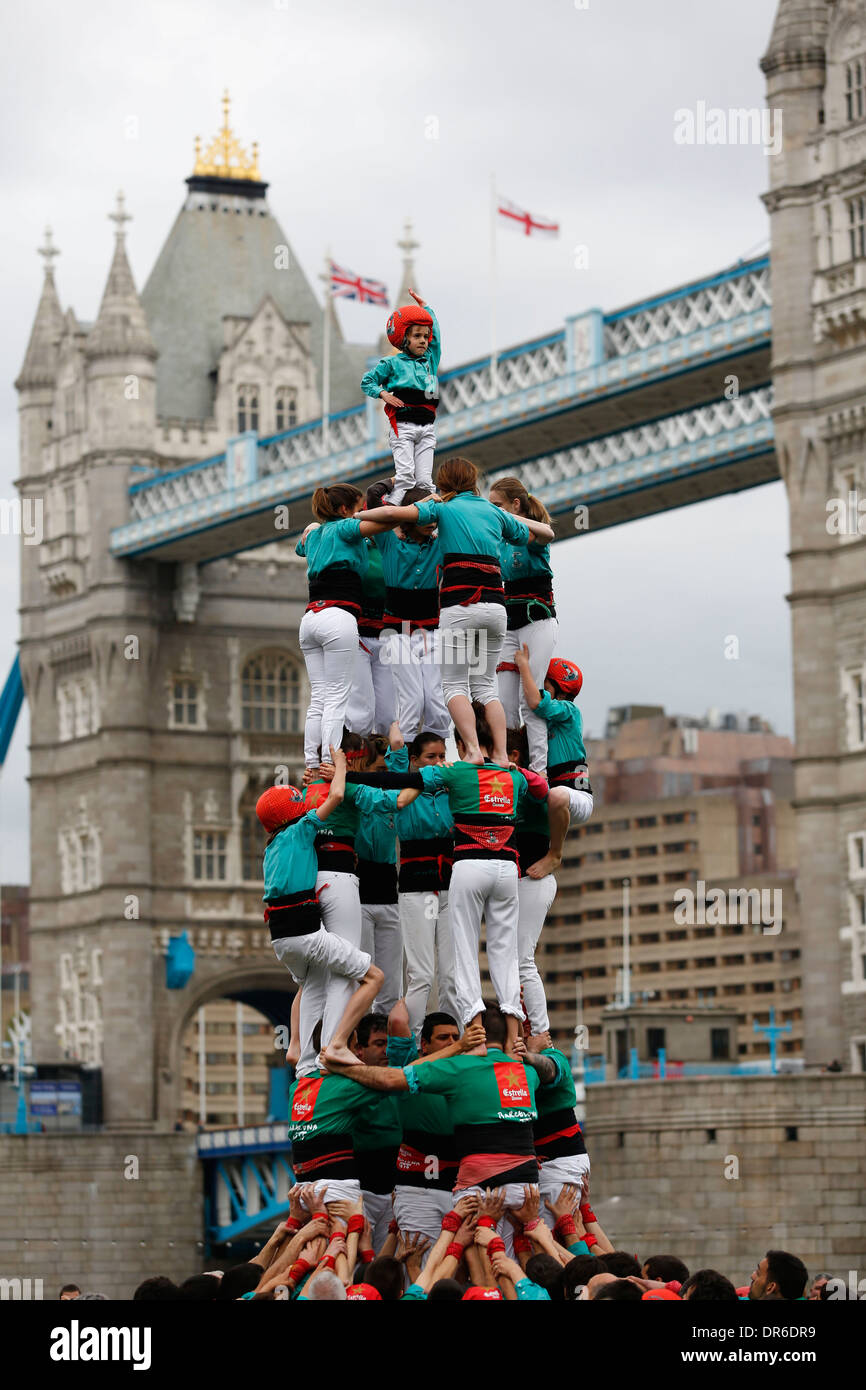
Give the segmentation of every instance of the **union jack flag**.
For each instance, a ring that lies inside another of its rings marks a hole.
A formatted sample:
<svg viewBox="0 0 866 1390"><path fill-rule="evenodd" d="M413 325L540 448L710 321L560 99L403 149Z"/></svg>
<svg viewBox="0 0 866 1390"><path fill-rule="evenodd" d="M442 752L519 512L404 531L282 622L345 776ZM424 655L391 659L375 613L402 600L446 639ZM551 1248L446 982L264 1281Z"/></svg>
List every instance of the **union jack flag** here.
<svg viewBox="0 0 866 1390"><path fill-rule="evenodd" d="M330 292L333 297L344 297L365 303L388 306L387 287L381 282L363 277L330 261Z"/></svg>

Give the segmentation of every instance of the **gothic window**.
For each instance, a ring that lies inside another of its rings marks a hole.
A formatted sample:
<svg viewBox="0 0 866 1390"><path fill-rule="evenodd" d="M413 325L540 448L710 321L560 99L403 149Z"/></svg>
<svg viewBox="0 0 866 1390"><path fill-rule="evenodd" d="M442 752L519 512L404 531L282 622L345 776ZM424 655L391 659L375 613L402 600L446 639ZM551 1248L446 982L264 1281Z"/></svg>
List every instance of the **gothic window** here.
<svg viewBox="0 0 866 1390"><path fill-rule="evenodd" d="M866 91L864 91L864 75L866 75L866 58L862 57L847 63L846 68L846 119L850 123L862 118L866 112Z"/></svg>
<svg viewBox="0 0 866 1390"><path fill-rule="evenodd" d="M61 889L64 894L72 894L91 890L99 886L101 869L98 838L91 829L65 829L59 831L59 844L61 875Z"/></svg>
<svg viewBox="0 0 866 1390"><path fill-rule="evenodd" d="M825 256L827 268L832 267L834 260L833 233L833 212L832 205L829 203L824 205L823 209Z"/></svg>
<svg viewBox="0 0 866 1390"><path fill-rule="evenodd" d="M241 877L244 882L262 882L262 861L266 840L266 836L255 812L257 796L255 789L248 789L242 797L239 808L240 817L241 865Z"/></svg>
<svg viewBox="0 0 866 1390"><path fill-rule="evenodd" d="M847 201L850 256L851 260L866 258L866 194L861 194Z"/></svg>
<svg viewBox="0 0 866 1390"><path fill-rule="evenodd" d="M74 432L76 424L76 412L75 391L75 387L66 387L63 392L64 428L64 432L67 434Z"/></svg>
<svg viewBox="0 0 866 1390"><path fill-rule="evenodd" d="M97 733L100 726L100 713L96 685L92 675L65 678L57 684L58 733L59 741L63 742Z"/></svg>
<svg viewBox="0 0 866 1390"><path fill-rule="evenodd" d="M866 665L843 672L843 696L845 704L846 727L846 740L849 751L858 751L866 747Z"/></svg>
<svg viewBox="0 0 866 1390"><path fill-rule="evenodd" d="M196 882L206 882L225 881L227 877L227 833L222 831L206 830L195 830L193 836L193 877Z"/></svg>
<svg viewBox="0 0 866 1390"><path fill-rule="evenodd" d="M849 878L854 879L860 879L866 877L866 831L848 835Z"/></svg>
<svg viewBox="0 0 866 1390"><path fill-rule="evenodd" d="M74 535L76 531L76 509L75 488L74 484L68 484L63 488L64 510L64 522L63 533L67 535Z"/></svg>
<svg viewBox="0 0 866 1390"><path fill-rule="evenodd" d="M199 689L198 680L186 677L173 679L172 686L173 726L181 726L194 727L198 725L199 698Z"/></svg>
<svg viewBox="0 0 866 1390"><path fill-rule="evenodd" d="M265 651L249 659L243 668L241 682L242 730L252 732L295 733L301 729L300 682L298 668L287 655L278 651Z"/></svg>
<svg viewBox="0 0 866 1390"><path fill-rule="evenodd" d="M849 908L849 925L840 932L841 939L849 941L851 949L851 980L843 983L843 993L866 992L866 888L858 888L848 894Z"/></svg>
<svg viewBox="0 0 866 1390"><path fill-rule="evenodd" d="M239 434L249 430L258 432L259 424L259 388L254 385L246 384L238 387L237 398L237 428Z"/></svg>
<svg viewBox="0 0 866 1390"><path fill-rule="evenodd" d="M297 422L297 395L294 389L286 387L278 387L276 394L276 402L275 423L276 431L279 432L293 428Z"/></svg>

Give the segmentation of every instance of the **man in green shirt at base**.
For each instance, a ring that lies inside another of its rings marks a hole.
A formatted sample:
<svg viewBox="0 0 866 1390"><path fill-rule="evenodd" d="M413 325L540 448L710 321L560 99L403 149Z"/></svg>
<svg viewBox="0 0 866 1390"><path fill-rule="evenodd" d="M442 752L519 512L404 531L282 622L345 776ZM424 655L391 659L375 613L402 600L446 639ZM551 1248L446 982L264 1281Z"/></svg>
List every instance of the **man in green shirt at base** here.
<svg viewBox="0 0 866 1390"><path fill-rule="evenodd" d="M432 1058L403 1067L348 1066L324 1060L329 1069L372 1090L439 1094L446 1099L454 1127L454 1138L459 1164L454 1190L455 1200L464 1195L482 1194L485 1188L505 1188L506 1208L517 1209L525 1202L524 1185L538 1185L539 1175L533 1140L533 1121L538 1118L535 1098L538 1087L555 1078L555 1068L549 1063L549 1077L543 1065L539 1073L505 1051L507 1021L498 1006L488 1006L482 1017L487 1049L486 1057L466 1053L446 1059ZM508 1247L514 1241L511 1223L503 1218L500 1231Z"/></svg>

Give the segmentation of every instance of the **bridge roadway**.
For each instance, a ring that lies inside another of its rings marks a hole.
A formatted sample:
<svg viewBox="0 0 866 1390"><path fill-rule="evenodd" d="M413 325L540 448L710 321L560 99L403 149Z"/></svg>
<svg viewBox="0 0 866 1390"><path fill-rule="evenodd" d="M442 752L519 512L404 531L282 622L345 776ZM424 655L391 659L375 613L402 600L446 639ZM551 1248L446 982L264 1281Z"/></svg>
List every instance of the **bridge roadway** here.
<svg viewBox="0 0 866 1390"><path fill-rule="evenodd" d="M437 434L439 455L467 452L486 475L519 471L552 512L558 540L575 533L575 506L587 505L591 530L770 481L778 476L770 415L770 260L759 258L607 315L596 309L567 319L562 330L503 352L493 373L488 357L441 374ZM263 440L250 432L230 441L224 455L139 478L130 486L131 521L112 531L111 548L116 557L205 562L299 532L309 518L309 498L320 483L348 480L363 484L383 475L391 465L380 405L371 401L324 421L315 420Z"/></svg>

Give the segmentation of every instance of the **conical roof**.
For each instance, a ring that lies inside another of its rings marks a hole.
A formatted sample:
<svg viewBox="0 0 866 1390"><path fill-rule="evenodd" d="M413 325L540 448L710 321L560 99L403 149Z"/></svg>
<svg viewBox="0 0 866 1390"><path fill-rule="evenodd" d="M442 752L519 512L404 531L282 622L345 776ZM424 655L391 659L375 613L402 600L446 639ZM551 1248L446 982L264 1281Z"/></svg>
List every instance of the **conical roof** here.
<svg viewBox="0 0 866 1390"><path fill-rule="evenodd" d="M392 304L393 309L413 302L409 293L410 288L417 288L417 278L415 269L413 252L421 246L414 238L412 221L407 218L402 237L396 244L403 252L403 269L400 287ZM394 355L397 350L390 343L383 328L379 341L379 350L382 355Z"/></svg>
<svg viewBox="0 0 866 1390"><path fill-rule="evenodd" d="M804 59L820 61L824 52L831 14L828 0L779 0L773 29L767 51L761 61L761 67L765 73L770 72L787 60Z"/></svg>
<svg viewBox="0 0 866 1390"><path fill-rule="evenodd" d="M162 417L202 420L212 417L218 364L224 345L224 316L251 317L268 295L288 322L310 324L314 370L320 396L322 388L323 310L283 230L266 201L264 182L195 177L186 180L190 190L141 294L159 357L157 367L157 414ZM360 378L367 358L376 348L345 343L341 331L331 332L330 409L335 412L361 403Z"/></svg>
<svg viewBox="0 0 866 1390"><path fill-rule="evenodd" d="M111 355L135 355L156 356L156 349L148 327L147 317L136 290L125 247L124 223L131 219L124 210L123 195L119 193L117 211L108 215L117 225L115 250L97 319L88 335L85 351L88 357Z"/></svg>
<svg viewBox="0 0 866 1390"><path fill-rule="evenodd" d="M22 367L15 384L17 389L36 386L53 384L55 378L58 344L63 332L64 319L54 280L52 261L60 252L53 246L50 227L45 230L45 246L38 251L45 259L45 277Z"/></svg>

